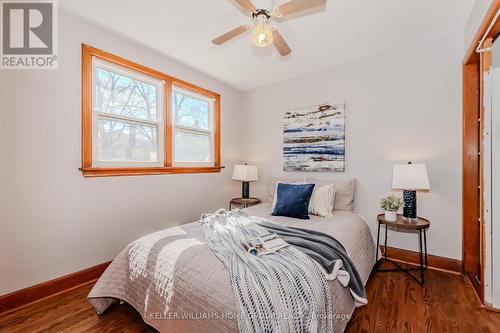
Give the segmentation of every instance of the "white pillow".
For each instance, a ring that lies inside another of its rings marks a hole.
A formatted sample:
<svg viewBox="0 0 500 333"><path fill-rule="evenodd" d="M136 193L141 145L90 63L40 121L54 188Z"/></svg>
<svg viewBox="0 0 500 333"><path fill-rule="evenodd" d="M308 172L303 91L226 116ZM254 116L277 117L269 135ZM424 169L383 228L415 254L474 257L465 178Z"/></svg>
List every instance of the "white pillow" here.
<svg viewBox="0 0 500 333"><path fill-rule="evenodd" d="M315 187L310 200L309 209L309 213L315 215L323 217L331 217L333 214L334 200L335 202L336 187L333 183L319 187Z"/></svg>

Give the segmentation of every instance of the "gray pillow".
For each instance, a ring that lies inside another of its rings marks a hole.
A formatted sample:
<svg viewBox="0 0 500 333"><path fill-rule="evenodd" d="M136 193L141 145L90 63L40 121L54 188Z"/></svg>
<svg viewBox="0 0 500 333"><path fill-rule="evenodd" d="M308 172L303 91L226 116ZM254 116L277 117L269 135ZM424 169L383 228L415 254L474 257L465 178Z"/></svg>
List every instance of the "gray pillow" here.
<svg viewBox="0 0 500 333"><path fill-rule="evenodd" d="M354 211L354 201L355 183L355 179L340 180L330 181L320 181L309 179L308 178L308 182L313 183L317 186L321 186L329 184L334 184L336 187L336 192L334 204L334 210L350 211Z"/></svg>
<svg viewBox="0 0 500 333"><path fill-rule="evenodd" d="M273 202L276 189L276 185L278 181L285 183L296 183L300 182L311 183L315 184L318 187L329 184L335 184L336 188L336 193L333 210L354 211L354 205L355 179L337 180L327 181L321 180L317 180L306 178L297 178L293 179L285 178L270 178L268 189L269 191L270 202Z"/></svg>

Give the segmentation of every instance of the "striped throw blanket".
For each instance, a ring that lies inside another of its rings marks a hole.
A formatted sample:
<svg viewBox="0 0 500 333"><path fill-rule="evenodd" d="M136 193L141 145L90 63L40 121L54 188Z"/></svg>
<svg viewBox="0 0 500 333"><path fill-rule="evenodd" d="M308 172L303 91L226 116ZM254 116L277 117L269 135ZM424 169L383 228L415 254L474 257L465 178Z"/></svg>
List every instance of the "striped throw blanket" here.
<svg viewBox="0 0 500 333"><path fill-rule="evenodd" d="M257 223L263 221L239 211L230 211L220 210L214 214L203 215L200 221L203 226L203 233L210 247L214 253L223 263L229 272L230 278L238 307L238 324L240 333L267 332L295 333L300 332L332 332L333 319L331 297L323 268L303 252L293 246L288 246L272 254L257 257L248 253L243 245L249 241L270 233Z"/></svg>

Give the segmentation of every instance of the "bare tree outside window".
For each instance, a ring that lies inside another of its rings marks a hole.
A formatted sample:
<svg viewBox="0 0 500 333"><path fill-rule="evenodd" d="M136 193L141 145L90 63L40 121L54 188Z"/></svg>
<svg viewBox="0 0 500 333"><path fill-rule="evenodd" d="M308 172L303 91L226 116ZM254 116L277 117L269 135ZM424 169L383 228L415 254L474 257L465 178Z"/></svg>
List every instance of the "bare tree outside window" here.
<svg viewBox="0 0 500 333"><path fill-rule="evenodd" d="M198 98L184 91L174 89L173 96L173 114L175 133L174 138L175 162L184 163L194 162L195 163L207 163L211 162L211 140L212 134L211 113L213 109L213 101L209 101L205 98L201 97Z"/></svg>
<svg viewBox="0 0 500 333"><path fill-rule="evenodd" d="M97 66L95 76L95 111L100 114L98 135L99 141L99 157L104 160L118 160L156 162L158 157L157 151L158 129L155 124L160 116L157 111L157 86L102 68Z"/></svg>

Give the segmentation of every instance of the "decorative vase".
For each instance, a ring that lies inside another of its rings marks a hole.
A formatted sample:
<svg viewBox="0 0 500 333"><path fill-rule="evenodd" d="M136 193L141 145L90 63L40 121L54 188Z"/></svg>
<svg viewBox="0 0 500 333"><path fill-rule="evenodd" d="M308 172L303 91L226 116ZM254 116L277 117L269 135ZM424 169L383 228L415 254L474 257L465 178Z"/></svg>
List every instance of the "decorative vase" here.
<svg viewBox="0 0 500 333"><path fill-rule="evenodd" d="M385 211L385 215L384 217L386 221L394 222L397 221L397 212L389 211Z"/></svg>

